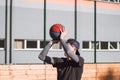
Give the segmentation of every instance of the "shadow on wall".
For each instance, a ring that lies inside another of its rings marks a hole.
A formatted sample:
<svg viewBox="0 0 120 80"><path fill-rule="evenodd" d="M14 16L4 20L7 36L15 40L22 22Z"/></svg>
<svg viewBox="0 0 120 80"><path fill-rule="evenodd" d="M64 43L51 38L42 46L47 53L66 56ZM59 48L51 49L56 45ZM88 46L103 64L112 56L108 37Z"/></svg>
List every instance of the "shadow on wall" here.
<svg viewBox="0 0 120 80"><path fill-rule="evenodd" d="M119 76L115 76L113 71L110 67L106 73L105 71L105 75L101 76L100 75L100 80L120 80L120 79L115 78Z"/></svg>

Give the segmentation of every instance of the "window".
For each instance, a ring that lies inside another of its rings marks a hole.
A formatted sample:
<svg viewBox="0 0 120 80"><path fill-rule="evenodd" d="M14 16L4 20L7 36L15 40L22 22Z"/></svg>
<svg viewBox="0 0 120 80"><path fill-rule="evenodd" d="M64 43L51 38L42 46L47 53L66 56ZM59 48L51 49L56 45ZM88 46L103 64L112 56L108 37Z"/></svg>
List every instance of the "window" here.
<svg viewBox="0 0 120 80"><path fill-rule="evenodd" d="M96 49L99 50L120 50L120 41L114 42L116 41L96 41ZM86 49L93 50L94 48L94 41L83 41L82 44L82 49Z"/></svg>
<svg viewBox="0 0 120 80"><path fill-rule="evenodd" d="M4 48L4 40L0 40L0 48Z"/></svg>
<svg viewBox="0 0 120 80"><path fill-rule="evenodd" d="M108 42L101 42L101 49L108 49Z"/></svg>
<svg viewBox="0 0 120 80"><path fill-rule="evenodd" d="M37 41L28 41L27 39L26 45L27 43L26 48L37 48Z"/></svg>
<svg viewBox="0 0 120 80"><path fill-rule="evenodd" d="M110 42L110 49L117 49L117 42Z"/></svg>
<svg viewBox="0 0 120 80"><path fill-rule="evenodd" d="M24 49L24 40L15 40L15 49Z"/></svg>
<svg viewBox="0 0 120 80"><path fill-rule="evenodd" d="M62 49L62 47L60 43L58 43L54 44L51 48L52 49ZM40 41L40 48L44 48L44 41ZM46 41L46 44L50 43L48 42L50 41Z"/></svg>
<svg viewBox="0 0 120 80"><path fill-rule="evenodd" d="M40 45L39 43L40 47L40 48L44 48L44 41L40 41ZM48 42L50 41L46 41L46 44L50 43Z"/></svg>
<svg viewBox="0 0 120 80"><path fill-rule="evenodd" d="M94 41L92 41L91 44L91 49L94 49L95 45L94 47ZM97 40L96 45L96 49L99 49L99 42Z"/></svg>
<svg viewBox="0 0 120 80"><path fill-rule="evenodd" d="M119 4L120 1L118 0L107 0L110 2L116 2L114 3L118 2Z"/></svg>
<svg viewBox="0 0 120 80"><path fill-rule="evenodd" d="M100 1L105 2L109 2L120 3L120 0L97 0Z"/></svg>
<svg viewBox="0 0 120 80"><path fill-rule="evenodd" d="M83 41L82 46L83 49L89 49L89 41Z"/></svg>
<svg viewBox="0 0 120 80"><path fill-rule="evenodd" d="M19 39L15 39L14 44L15 49L39 49L44 48L44 41L42 40L32 40L28 39L30 40ZM59 43L54 44L51 48L52 49L62 49L62 45ZM46 46L49 42L50 41L46 41ZM2 41L1 43L3 43Z"/></svg>
<svg viewBox="0 0 120 80"><path fill-rule="evenodd" d="M94 41L83 41L82 46L83 49L94 49L95 45L94 47ZM96 49L99 49L99 42L97 40L96 45Z"/></svg>

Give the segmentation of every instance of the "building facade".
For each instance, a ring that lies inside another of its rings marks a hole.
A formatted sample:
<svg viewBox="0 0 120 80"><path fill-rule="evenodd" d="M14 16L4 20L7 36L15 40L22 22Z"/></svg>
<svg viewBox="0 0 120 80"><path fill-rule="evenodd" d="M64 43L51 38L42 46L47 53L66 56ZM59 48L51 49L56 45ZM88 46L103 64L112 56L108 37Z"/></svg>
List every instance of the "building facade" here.
<svg viewBox="0 0 120 80"><path fill-rule="evenodd" d="M52 39L49 35L49 30L52 25L56 23L60 23L64 25L68 32L67 38L76 38L80 43L80 50L79 50L81 54L85 59L85 63L103 63L120 62L120 36L119 38L120 30L120 21L119 23L120 17L120 1L118 0L113 1L105 0L94 1L90 0L86 1L87 0L65 0L67 1L61 0L10 0L0 0L0 64L35 64L44 63L38 59L38 55L44 47L45 43L47 43ZM49 54L47 55L52 56L56 56L63 57L64 53L62 48L60 44L58 43L51 48ZM96 43L96 46L93 45Z"/></svg>

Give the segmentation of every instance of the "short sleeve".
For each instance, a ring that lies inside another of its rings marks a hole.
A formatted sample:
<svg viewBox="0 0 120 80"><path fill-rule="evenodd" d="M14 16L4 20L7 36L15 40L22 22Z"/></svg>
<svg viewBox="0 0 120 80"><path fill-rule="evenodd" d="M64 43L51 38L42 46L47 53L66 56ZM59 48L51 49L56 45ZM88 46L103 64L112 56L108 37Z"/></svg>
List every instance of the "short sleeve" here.
<svg viewBox="0 0 120 80"><path fill-rule="evenodd" d="M79 57L79 66L83 66L84 62L84 58L80 56Z"/></svg>

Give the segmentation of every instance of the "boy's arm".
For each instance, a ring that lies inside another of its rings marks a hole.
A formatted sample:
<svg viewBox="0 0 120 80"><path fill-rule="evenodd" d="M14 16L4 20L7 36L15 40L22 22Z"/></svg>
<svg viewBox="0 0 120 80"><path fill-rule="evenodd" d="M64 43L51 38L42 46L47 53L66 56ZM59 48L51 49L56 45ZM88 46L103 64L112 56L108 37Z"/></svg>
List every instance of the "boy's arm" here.
<svg viewBox="0 0 120 80"><path fill-rule="evenodd" d="M39 59L48 63L53 64L54 62L52 57L47 56L49 50L53 44L53 41L50 41L46 46L41 52L38 57Z"/></svg>
<svg viewBox="0 0 120 80"><path fill-rule="evenodd" d="M61 39L60 41L64 49L65 53L75 61L75 62L79 62L79 57L71 51L69 47L65 41Z"/></svg>

